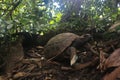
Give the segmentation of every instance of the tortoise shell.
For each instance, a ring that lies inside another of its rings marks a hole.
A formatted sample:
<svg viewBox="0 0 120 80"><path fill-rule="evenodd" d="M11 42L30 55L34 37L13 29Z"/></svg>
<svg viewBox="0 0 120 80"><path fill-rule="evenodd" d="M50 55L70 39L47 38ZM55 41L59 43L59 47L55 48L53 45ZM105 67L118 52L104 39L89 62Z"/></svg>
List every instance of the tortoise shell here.
<svg viewBox="0 0 120 80"><path fill-rule="evenodd" d="M71 46L72 43L76 41L75 40L79 38L83 40L84 36L80 36L73 33L63 33L59 34L50 39L47 43L44 48L44 53L46 58L49 59L54 58L59 55L70 46Z"/></svg>

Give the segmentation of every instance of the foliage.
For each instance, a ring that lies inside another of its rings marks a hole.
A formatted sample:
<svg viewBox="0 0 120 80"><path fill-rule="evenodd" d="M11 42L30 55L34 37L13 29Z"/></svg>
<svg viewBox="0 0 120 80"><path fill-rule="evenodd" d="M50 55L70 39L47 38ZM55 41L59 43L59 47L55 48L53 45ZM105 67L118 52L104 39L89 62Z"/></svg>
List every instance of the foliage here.
<svg viewBox="0 0 120 80"><path fill-rule="evenodd" d="M120 1L118 0L1 0L0 3L0 25L0 36L4 36L17 32L23 32L23 31L35 33L42 33L47 32L50 30L63 29L70 31L72 30L75 31L82 31L86 29L91 28L89 29L95 28L96 31L101 31L101 30L105 31L107 27L108 27L114 23L115 21L119 20L120 16Z"/></svg>
<svg viewBox="0 0 120 80"><path fill-rule="evenodd" d="M118 17L120 13L119 8L119 0L118 2L115 0L110 0L112 1L106 0L77 0L74 2L73 0L71 1L73 4L67 7L65 8L69 10L68 11L66 10L64 11L63 22L66 20L66 22L72 22L72 27L79 29L82 27L96 28L96 31L103 30L105 30L106 27L111 25L112 24L117 20L119 20L119 17ZM71 26L71 24L68 25ZM76 6L78 7L73 7ZM69 3L67 4L69 5Z"/></svg>

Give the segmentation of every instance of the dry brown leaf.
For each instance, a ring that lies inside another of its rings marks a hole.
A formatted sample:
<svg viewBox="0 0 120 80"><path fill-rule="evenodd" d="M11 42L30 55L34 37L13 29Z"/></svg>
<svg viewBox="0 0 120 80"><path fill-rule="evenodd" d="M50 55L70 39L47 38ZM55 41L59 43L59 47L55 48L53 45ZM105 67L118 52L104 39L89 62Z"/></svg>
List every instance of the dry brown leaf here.
<svg viewBox="0 0 120 80"><path fill-rule="evenodd" d="M17 73L12 77L15 79L22 77L28 74L24 72L19 72Z"/></svg>
<svg viewBox="0 0 120 80"><path fill-rule="evenodd" d="M98 67L100 69L102 70L100 71L105 70L108 68L112 67L116 67L120 66L120 48L117 49L106 59L103 51L101 49L100 52L100 63Z"/></svg>
<svg viewBox="0 0 120 80"><path fill-rule="evenodd" d="M13 80L18 80L18 78L25 77L23 78L30 76L28 77L36 76L40 76L42 74L40 73L36 73L38 72L32 73L20 72L16 73L13 77Z"/></svg>
<svg viewBox="0 0 120 80"><path fill-rule="evenodd" d="M0 79L1 80L8 80L6 76L2 76L1 74Z"/></svg>
<svg viewBox="0 0 120 80"><path fill-rule="evenodd" d="M63 66L62 65L61 70L67 70L65 71L69 70L73 70L72 69L71 67L67 67Z"/></svg>
<svg viewBox="0 0 120 80"><path fill-rule="evenodd" d="M120 48L117 49L106 59L104 67L105 66L107 68L112 67L116 67L120 66Z"/></svg>
<svg viewBox="0 0 120 80"><path fill-rule="evenodd" d="M113 71L111 73L107 74L103 77L103 80L116 80L116 78L119 78L120 74L120 67L117 68Z"/></svg>
<svg viewBox="0 0 120 80"><path fill-rule="evenodd" d="M100 51L100 63L98 67L100 70L101 68L101 71L105 69L104 62L105 64L106 59L103 51L101 49Z"/></svg>

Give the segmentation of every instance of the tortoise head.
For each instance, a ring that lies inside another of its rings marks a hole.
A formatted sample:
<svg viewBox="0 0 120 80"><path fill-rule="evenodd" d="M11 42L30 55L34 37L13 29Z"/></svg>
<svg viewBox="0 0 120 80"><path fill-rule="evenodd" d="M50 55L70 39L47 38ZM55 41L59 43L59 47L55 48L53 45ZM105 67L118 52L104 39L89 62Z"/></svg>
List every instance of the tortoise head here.
<svg viewBox="0 0 120 80"><path fill-rule="evenodd" d="M86 34L81 36L77 38L76 38L72 44L72 46L78 49L81 47L79 46L82 46L86 43L90 41L92 38L93 37L89 34Z"/></svg>
<svg viewBox="0 0 120 80"><path fill-rule="evenodd" d="M85 43L91 40L92 39L92 35L90 34L85 34L81 36L80 37L84 44L85 41Z"/></svg>
<svg viewBox="0 0 120 80"><path fill-rule="evenodd" d="M91 39L92 37L92 35L90 34L87 34L83 35L83 38L87 39Z"/></svg>

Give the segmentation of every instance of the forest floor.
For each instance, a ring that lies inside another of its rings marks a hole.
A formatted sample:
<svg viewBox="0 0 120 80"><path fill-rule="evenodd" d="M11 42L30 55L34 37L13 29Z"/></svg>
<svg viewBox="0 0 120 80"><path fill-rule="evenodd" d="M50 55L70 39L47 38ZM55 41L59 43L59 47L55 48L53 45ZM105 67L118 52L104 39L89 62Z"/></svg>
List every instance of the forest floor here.
<svg viewBox="0 0 120 80"><path fill-rule="evenodd" d="M89 46L90 49L84 49L85 47L83 48L84 50L80 52L79 53L79 58L81 58L80 61L78 59L78 64L79 62L83 65L73 66L72 67L67 63L59 63L54 61L50 61L46 60L44 56L45 56L42 52L44 48L45 47L40 46L36 46L29 48L24 49L25 55L23 60L19 62L16 63L13 70L12 70L10 74L7 74L7 75L1 72L0 80L120 80L120 58L119 60L120 54L120 39L113 39L115 40L107 41L99 41L97 46L92 42ZM100 49L97 52L97 48L103 48L102 50ZM100 53L101 54L96 54L96 53ZM103 47L104 45L104 48Z"/></svg>
<svg viewBox="0 0 120 80"><path fill-rule="evenodd" d="M66 64L59 63L55 62L49 62L46 60L45 59L43 54L37 54L35 53L39 53L42 51L40 50L35 49L37 48L32 48L28 50L27 51L25 57L23 60L15 64L14 68L9 76L4 75L0 77L0 80L100 80L100 79L102 75L98 69L97 71L97 67L96 62L94 65L90 66L87 67L79 70L74 69L66 63ZM90 56L89 57L90 59Z"/></svg>

